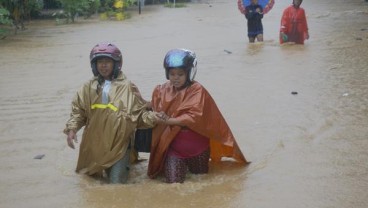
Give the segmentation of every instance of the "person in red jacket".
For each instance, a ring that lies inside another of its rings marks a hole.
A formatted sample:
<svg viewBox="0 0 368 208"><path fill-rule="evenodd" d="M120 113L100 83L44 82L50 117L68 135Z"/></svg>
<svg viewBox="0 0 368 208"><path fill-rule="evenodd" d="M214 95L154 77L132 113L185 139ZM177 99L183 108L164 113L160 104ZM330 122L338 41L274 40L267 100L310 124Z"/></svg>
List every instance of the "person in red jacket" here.
<svg viewBox="0 0 368 208"><path fill-rule="evenodd" d="M283 13L281 21L280 36L280 44L287 42L290 42L298 44L304 44L304 40L309 39L308 27L306 18L305 11L304 9L300 7L302 0L293 0L293 5L290 6L285 9Z"/></svg>

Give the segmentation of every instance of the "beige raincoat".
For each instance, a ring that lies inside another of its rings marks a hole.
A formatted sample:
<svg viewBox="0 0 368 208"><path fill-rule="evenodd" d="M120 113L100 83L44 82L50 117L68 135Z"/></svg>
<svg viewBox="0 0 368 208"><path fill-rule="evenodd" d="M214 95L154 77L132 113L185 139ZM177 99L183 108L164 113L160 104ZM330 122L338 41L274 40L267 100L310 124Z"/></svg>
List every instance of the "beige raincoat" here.
<svg viewBox="0 0 368 208"><path fill-rule="evenodd" d="M145 107L145 103L136 95L137 89L134 84L127 80L124 74L120 73L118 77L112 81L109 93L109 104L102 104L102 88L97 92L98 81L96 77L85 83L77 93L72 102L72 112L64 130L66 134L72 129L76 132L84 126L77 167L76 171L84 174L101 176L103 170L110 167L116 162L123 157L133 137L136 128L148 128L154 126L154 117L153 112L147 111Z"/></svg>

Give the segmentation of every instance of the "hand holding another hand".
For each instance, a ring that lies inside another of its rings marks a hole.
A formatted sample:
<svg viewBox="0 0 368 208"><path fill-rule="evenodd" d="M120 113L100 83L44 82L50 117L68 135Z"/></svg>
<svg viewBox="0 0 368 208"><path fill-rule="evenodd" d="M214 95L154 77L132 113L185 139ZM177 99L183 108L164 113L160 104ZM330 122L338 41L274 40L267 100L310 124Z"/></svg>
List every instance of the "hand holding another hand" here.
<svg viewBox="0 0 368 208"><path fill-rule="evenodd" d="M170 117L163 112L155 112L155 116L158 123L165 123L169 118Z"/></svg>

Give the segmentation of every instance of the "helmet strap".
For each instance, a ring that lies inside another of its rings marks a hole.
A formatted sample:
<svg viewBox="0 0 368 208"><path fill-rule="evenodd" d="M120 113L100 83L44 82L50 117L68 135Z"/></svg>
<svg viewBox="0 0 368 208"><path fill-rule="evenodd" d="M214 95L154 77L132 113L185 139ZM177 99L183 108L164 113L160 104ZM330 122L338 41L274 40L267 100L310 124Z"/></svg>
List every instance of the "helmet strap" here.
<svg viewBox="0 0 368 208"><path fill-rule="evenodd" d="M112 79L116 79L118 77L120 69L119 71L119 67L118 64L115 60L114 63L113 70Z"/></svg>
<svg viewBox="0 0 368 208"><path fill-rule="evenodd" d="M96 61L95 61L91 63L92 72L94 76L98 76L99 74L97 69L97 65Z"/></svg>

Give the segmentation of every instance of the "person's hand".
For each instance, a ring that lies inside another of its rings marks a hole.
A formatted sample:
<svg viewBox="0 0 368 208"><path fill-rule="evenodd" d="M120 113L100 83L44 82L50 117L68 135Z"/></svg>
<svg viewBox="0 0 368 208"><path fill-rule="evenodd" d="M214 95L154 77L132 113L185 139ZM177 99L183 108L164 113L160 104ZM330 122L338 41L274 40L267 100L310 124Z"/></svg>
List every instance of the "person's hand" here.
<svg viewBox="0 0 368 208"><path fill-rule="evenodd" d="M146 101L146 109L152 109L152 103L148 101Z"/></svg>
<svg viewBox="0 0 368 208"><path fill-rule="evenodd" d="M261 14L261 12L260 8L257 8L256 11L257 13Z"/></svg>
<svg viewBox="0 0 368 208"><path fill-rule="evenodd" d="M165 123L168 118L169 120L169 116L167 115L163 112L155 112L155 115L157 119L158 124L159 123Z"/></svg>
<svg viewBox="0 0 368 208"><path fill-rule="evenodd" d="M288 37L285 33L281 32L280 31L280 36L283 41L283 42L287 42L288 41Z"/></svg>
<svg viewBox="0 0 368 208"><path fill-rule="evenodd" d="M75 142L76 143L78 143L77 136L76 137L76 132L75 132L72 130L71 129L68 133L67 138L67 143L70 148L75 149L74 143ZM74 142L73 141L74 139Z"/></svg>
<svg viewBox="0 0 368 208"><path fill-rule="evenodd" d="M308 40L310 36L309 35L308 31L306 34L306 39Z"/></svg>

